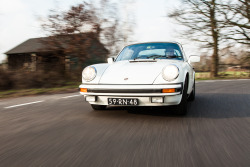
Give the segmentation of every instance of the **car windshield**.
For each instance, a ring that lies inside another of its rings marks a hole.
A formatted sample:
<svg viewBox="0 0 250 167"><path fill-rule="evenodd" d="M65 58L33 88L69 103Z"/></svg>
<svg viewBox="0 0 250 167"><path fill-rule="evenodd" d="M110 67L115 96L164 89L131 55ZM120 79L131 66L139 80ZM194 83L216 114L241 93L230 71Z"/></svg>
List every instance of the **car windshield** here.
<svg viewBox="0 0 250 167"><path fill-rule="evenodd" d="M168 59L183 60L182 52L181 51L178 45L174 43L144 43L142 44L137 44L128 46L124 48L118 56L116 60L117 61L127 60L146 59Z"/></svg>

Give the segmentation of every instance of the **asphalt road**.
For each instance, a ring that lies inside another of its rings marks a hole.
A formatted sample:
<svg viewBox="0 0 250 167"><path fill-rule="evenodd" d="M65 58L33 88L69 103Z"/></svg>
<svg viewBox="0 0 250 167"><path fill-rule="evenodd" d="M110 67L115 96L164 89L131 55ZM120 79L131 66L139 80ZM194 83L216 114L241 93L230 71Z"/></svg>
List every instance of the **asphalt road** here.
<svg viewBox="0 0 250 167"><path fill-rule="evenodd" d="M181 166L185 167L189 166L206 167L239 167L250 167L250 80L236 80L234 81L201 81L196 84L197 92L196 101L189 104L189 113L186 117L175 116L171 108L154 108L148 109L143 108L135 113L130 113L120 108L111 108L105 111L93 111L89 105L77 93L28 97L24 97L12 99L0 100L0 167L22 166L26 167L31 166L35 167L40 166L52 167L59 166L84 166L88 167L97 166L123 166L128 167L133 166L150 167L154 166L171 167Z"/></svg>

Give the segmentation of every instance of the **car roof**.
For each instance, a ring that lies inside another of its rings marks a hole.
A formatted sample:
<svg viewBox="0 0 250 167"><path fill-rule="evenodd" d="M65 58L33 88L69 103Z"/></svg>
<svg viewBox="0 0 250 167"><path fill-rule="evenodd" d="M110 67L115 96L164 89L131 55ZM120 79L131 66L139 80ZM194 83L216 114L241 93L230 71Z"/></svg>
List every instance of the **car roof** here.
<svg viewBox="0 0 250 167"><path fill-rule="evenodd" d="M135 44L141 44L154 43L170 43L177 44L181 46L182 46L180 43L172 41L158 41L160 42L155 41L153 42L143 42L133 43L125 46L137 45Z"/></svg>

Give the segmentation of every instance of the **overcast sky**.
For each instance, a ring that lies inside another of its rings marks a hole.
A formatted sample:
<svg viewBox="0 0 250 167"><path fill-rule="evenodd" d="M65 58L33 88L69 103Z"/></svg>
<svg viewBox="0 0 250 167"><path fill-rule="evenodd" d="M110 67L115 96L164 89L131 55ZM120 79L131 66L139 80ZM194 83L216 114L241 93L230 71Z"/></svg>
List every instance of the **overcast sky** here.
<svg viewBox="0 0 250 167"><path fill-rule="evenodd" d="M9 50L28 39L33 38L45 36L45 33L41 30L40 26L39 17L46 17L48 14L50 9L60 8L61 9L68 9L72 5L82 2L82 0L14 0L0 0L0 62L7 57L3 54ZM139 42L152 41L177 41L182 42L182 40L176 38L176 36L178 25L173 24L173 22L166 17L167 11L171 10L178 5L179 5L180 1L178 0L136 0L136 3L134 5L130 6L130 10L134 11L135 17L136 27L135 25L134 39ZM184 48L188 54L194 54L188 45L184 45Z"/></svg>

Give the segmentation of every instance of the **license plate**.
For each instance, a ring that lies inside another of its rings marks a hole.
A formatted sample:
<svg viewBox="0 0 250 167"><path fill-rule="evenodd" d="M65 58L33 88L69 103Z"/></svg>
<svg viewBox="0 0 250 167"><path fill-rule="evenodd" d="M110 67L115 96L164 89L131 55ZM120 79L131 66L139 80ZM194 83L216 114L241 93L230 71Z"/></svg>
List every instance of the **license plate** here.
<svg viewBox="0 0 250 167"><path fill-rule="evenodd" d="M130 105L134 106L139 104L139 100L138 99L124 98L108 98L108 105Z"/></svg>

